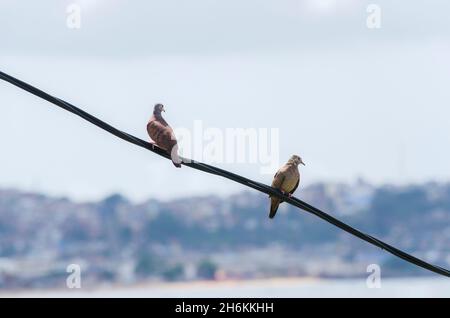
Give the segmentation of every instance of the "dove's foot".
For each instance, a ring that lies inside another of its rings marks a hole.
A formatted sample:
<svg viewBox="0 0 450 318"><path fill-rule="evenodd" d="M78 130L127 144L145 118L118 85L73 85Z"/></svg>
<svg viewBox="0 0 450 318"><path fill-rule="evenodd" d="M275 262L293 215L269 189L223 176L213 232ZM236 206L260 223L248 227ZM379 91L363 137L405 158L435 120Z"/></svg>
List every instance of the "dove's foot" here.
<svg viewBox="0 0 450 318"><path fill-rule="evenodd" d="M152 147L152 149L156 149L154 148L157 147L156 143L154 141L150 140L149 143Z"/></svg>
<svg viewBox="0 0 450 318"><path fill-rule="evenodd" d="M288 192L286 192L282 190L281 189L282 194L290 198L292 197L292 194Z"/></svg>

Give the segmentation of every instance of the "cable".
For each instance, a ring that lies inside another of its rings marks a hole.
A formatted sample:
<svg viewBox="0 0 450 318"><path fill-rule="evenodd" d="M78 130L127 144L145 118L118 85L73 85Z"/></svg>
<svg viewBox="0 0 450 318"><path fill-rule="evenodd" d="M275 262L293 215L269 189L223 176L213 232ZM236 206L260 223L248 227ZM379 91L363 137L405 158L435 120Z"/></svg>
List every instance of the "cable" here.
<svg viewBox="0 0 450 318"><path fill-rule="evenodd" d="M211 174L226 178L266 194L279 197L285 202L310 213L357 237L390 253L408 262L428 270L450 278L450 271L442 267L430 264L390 245L376 238L362 232L348 225L326 213L305 202L294 197L289 197L284 195L278 190L266 185L222 169L203 163L186 158L181 158L183 165ZM77 107L65 101L53 96L26 83L0 71L0 78L5 81L68 111L80 117L106 131L124 140L153 152L165 158L171 160L170 155L160 148L141 139L120 130L99 119Z"/></svg>

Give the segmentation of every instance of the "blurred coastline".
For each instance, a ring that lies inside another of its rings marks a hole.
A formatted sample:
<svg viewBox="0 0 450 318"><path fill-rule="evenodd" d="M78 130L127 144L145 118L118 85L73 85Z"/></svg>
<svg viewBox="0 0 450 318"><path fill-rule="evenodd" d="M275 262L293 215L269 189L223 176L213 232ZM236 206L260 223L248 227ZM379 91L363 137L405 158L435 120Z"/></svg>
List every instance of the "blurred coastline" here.
<svg viewBox="0 0 450 318"><path fill-rule="evenodd" d="M349 235L313 216L283 204L274 221L267 218L268 198L258 193L244 192L222 198L214 196L190 197L166 201L152 199L136 203L117 193L99 201L78 203L66 198L56 198L34 193L27 193L16 190L0 190L0 290L65 288L71 265L79 266L83 287L92 288L106 284L112 285L133 286L139 282L146 283L213 281L243 281L259 279L309 277L325 279L357 279L363 281L368 275L368 269L371 264L379 265L383 278L435 276ZM300 198L366 232L431 263L449 268L450 224L450 184L430 183L418 185L376 187L360 180L352 184L318 183L305 188L299 192Z"/></svg>

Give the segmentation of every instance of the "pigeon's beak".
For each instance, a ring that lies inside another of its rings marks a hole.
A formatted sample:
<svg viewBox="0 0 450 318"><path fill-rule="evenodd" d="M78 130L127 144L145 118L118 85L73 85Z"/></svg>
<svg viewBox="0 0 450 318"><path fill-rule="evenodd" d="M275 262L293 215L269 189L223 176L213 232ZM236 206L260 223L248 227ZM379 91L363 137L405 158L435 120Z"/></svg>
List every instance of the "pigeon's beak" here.
<svg viewBox="0 0 450 318"><path fill-rule="evenodd" d="M305 166L305 163L301 160L300 159L300 163Z"/></svg>
<svg viewBox="0 0 450 318"><path fill-rule="evenodd" d="M162 111L165 112L164 106L163 108L162 106Z"/></svg>

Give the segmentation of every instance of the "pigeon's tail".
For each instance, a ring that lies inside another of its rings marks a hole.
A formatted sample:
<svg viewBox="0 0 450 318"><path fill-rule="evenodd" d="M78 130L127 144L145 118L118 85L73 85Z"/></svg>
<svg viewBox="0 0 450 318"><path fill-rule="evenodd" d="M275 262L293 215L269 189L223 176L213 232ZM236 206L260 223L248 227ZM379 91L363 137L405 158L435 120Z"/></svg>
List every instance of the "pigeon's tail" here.
<svg viewBox="0 0 450 318"><path fill-rule="evenodd" d="M280 199L275 197L271 197L271 204L270 209L269 218L273 219L277 211L278 207L280 203Z"/></svg>
<svg viewBox="0 0 450 318"><path fill-rule="evenodd" d="M172 147L170 152L169 153L171 156L172 162L175 167L180 168L181 168L181 163L182 161L178 154L178 145L175 140L175 144Z"/></svg>
<svg viewBox="0 0 450 318"><path fill-rule="evenodd" d="M175 163L177 162L172 161L173 165L178 168L181 168L181 164L179 163Z"/></svg>

